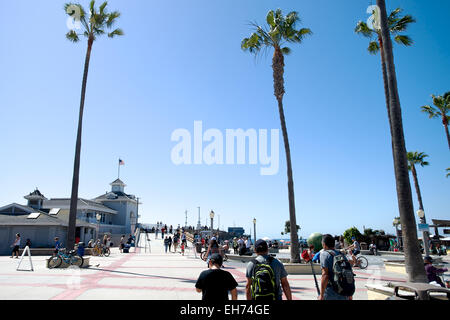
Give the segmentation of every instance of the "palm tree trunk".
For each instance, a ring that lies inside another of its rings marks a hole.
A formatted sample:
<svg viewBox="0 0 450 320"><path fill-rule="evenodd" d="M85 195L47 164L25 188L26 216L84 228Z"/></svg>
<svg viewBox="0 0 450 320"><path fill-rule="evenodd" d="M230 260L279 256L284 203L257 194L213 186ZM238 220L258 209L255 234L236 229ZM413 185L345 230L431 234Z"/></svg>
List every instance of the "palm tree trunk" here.
<svg viewBox="0 0 450 320"><path fill-rule="evenodd" d="M419 209L424 211L424 209L419 184L417 174L414 164L411 163L411 171L413 178L415 186L417 196L419 204ZM423 233L423 240L425 255L428 256L430 255L428 243L429 243L429 233L425 231ZM425 215L422 219L421 217L421 223L426 223L426 220Z"/></svg>
<svg viewBox="0 0 450 320"><path fill-rule="evenodd" d="M409 178L407 159L407 154L404 137L402 119L401 108L399 99L392 46L390 35L388 27L385 0L377 0L377 4L380 9L381 29L381 33L384 46L384 54L386 66L390 100L389 104L391 119L391 134L393 149L393 155L397 194L404 246L406 271L407 270L409 281L414 282L422 282L427 283L427 279L421 254L418 239L412 199L411 188Z"/></svg>
<svg viewBox="0 0 450 320"><path fill-rule="evenodd" d="M284 113L283 102L283 97L285 92L284 87L284 57L279 47L276 47L273 58L273 62L274 94L278 102L278 106L282 131L285 150L287 167L288 187L289 208L290 224L291 228L290 232L291 244L290 252L291 256L290 263L300 263L300 257L298 235L296 226L297 224L296 220L295 205L294 188L290 149L287 130Z"/></svg>
<svg viewBox="0 0 450 320"><path fill-rule="evenodd" d="M381 62L383 78L384 87L386 103L387 110L389 122L390 129L392 132L392 126L391 122L389 102L390 98L389 95L389 91L387 75L386 64L384 58L383 42L382 39L381 34L378 34L379 40L380 50Z"/></svg>
<svg viewBox="0 0 450 320"><path fill-rule="evenodd" d="M78 128L77 134L75 155L71 195L69 217L68 229L67 236L67 243L66 248L70 250L74 248L75 241L76 227L77 205L78 196L79 176L81 149L82 125L84 106L86 89L89 66L90 58L93 42L94 41L93 37L89 37L87 51L85 61L84 69L84 73L82 83L81 97L79 113Z"/></svg>
<svg viewBox="0 0 450 320"><path fill-rule="evenodd" d="M417 171L416 173L415 167L412 163L411 166L411 170L415 186L417 196L419 204L419 208L420 210L424 210L423 205L420 189L417 176Z"/></svg>
<svg viewBox="0 0 450 320"><path fill-rule="evenodd" d="M450 136L448 127L448 123L445 113L443 116L443 124L445 128L447 139L449 148L450 150Z"/></svg>

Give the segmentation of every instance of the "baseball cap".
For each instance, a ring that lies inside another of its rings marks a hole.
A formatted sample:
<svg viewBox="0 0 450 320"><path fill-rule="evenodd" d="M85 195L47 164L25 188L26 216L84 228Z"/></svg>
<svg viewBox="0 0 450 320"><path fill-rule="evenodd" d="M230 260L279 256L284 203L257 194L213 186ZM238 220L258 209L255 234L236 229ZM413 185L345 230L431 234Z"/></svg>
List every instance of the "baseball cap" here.
<svg viewBox="0 0 450 320"><path fill-rule="evenodd" d="M211 255L210 260L213 264L215 264L219 266L222 266L223 260L222 256L220 254L216 253L215 253Z"/></svg>
<svg viewBox="0 0 450 320"><path fill-rule="evenodd" d="M256 241L255 246L255 250L258 252L263 252L267 250L268 250L268 246L266 241L261 239L260 239Z"/></svg>

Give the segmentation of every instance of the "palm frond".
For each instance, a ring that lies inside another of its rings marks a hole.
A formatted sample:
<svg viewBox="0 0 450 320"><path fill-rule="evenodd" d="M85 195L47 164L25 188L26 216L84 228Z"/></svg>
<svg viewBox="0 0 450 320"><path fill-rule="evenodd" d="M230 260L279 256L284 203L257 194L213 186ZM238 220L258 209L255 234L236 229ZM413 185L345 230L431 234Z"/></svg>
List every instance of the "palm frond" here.
<svg viewBox="0 0 450 320"><path fill-rule="evenodd" d="M374 55L378 53L380 49L379 43L376 41L371 41L369 44L369 45L368 49L369 53Z"/></svg>
<svg viewBox="0 0 450 320"><path fill-rule="evenodd" d="M69 31L66 35L66 38L70 41L75 43L79 41L79 37L77 33L73 30Z"/></svg>
<svg viewBox="0 0 450 320"><path fill-rule="evenodd" d="M288 47L283 47L282 49L281 47L281 52L285 55L289 55L291 53L291 49Z"/></svg>
<svg viewBox="0 0 450 320"><path fill-rule="evenodd" d="M413 41L409 36L405 35L396 35L394 38L395 41L400 44L407 46L411 46L413 43Z"/></svg>
<svg viewBox="0 0 450 320"><path fill-rule="evenodd" d="M372 38L373 34L376 33L374 30L370 29L366 22L364 22L360 20L355 28L355 33L363 35L363 36L368 38Z"/></svg>
<svg viewBox="0 0 450 320"><path fill-rule="evenodd" d="M119 28L118 28L114 30L110 33L108 33L108 37L112 38L116 36L123 36L124 34L123 30Z"/></svg>
<svg viewBox="0 0 450 320"><path fill-rule="evenodd" d="M121 14L117 11L114 11L109 14L106 22L106 26L109 28L111 28L114 24L117 18L119 18Z"/></svg>
<svg viewBox="0 0 450 320"><path fill-rule="evenodd" d="M439 111L438 111L433 107L429 105L426 105L421 107L421 111L428 114L429 118L435 118L439 116L440 115Z"/></svg>
<svg viewBox="0 0 450 320"><path fill-rule="evenodd" d="M393 23L391 24L389 24L389 28L392 33L397 33L406 31L409 26L411 23L415 23L417 21L410 15L405 15L405 16L397 20L393 21Z"/></svg>

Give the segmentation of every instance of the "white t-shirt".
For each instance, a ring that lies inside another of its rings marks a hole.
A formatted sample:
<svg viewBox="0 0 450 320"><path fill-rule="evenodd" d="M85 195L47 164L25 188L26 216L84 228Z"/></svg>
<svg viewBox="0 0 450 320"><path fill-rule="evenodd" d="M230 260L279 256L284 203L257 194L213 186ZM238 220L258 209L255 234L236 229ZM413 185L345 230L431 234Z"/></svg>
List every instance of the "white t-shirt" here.
<svg viewBox="0 0 450 320"><path fill-rule="evenodd" d="M16 246L20 246L20 242L21 238L19 237L20 238L16 239L13 245Z"/></svg>
<svg viewBox="0 0 450 320"><path fill-rule="evenodd" d="M246 246L246 248L250 248L251 246L251 242L248 238L245 242Z"/></svg>

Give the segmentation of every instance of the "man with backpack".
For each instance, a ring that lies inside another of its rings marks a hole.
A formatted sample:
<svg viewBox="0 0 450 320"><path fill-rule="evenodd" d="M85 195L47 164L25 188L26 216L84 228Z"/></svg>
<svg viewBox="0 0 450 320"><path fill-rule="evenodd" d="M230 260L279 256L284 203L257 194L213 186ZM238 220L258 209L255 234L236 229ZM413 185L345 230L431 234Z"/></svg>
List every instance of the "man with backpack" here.
<svg viewBox="0 0 450 320"><path fill-rule="evenodd" d="M318 298L320 300L351 300L355 290L355 283L353 271L350 263L344 255L338 251L335 250L335 243L334 239L331 235L327 234L322 236L322 245L323 249L320 254L320 261L322 269L321 287L320 294Z"/></svg>
<svg viewBox="0 0 450 320"><path fill-rule="evenodd" d="M288 275L282 263L277 259L268 255L268 246L266 241L259 239L255 244L255 250L258 256L248 264L246 274L247 279L246 290L246 294L247 300L282 300L282 293L284 290L287 300L292 300L292 296L290 286L287 277Z"/></svg>

